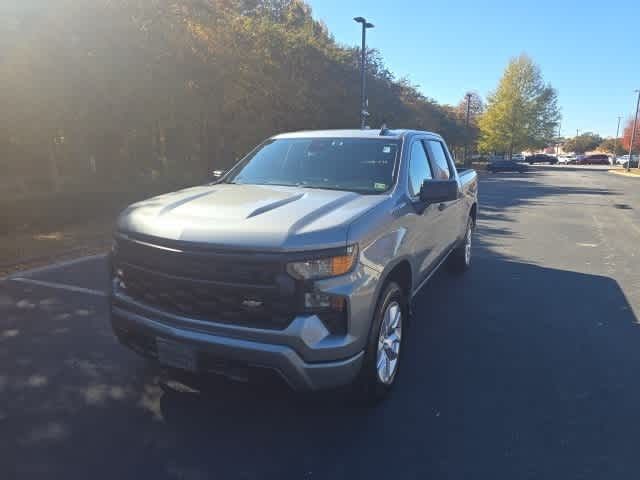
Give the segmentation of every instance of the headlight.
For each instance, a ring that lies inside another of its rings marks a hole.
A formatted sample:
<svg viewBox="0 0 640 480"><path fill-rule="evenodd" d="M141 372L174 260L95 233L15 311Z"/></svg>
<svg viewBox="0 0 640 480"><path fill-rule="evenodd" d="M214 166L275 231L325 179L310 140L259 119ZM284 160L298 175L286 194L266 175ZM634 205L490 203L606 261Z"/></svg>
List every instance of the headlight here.
<svg viewBox="0 0 640 480"><path fill-rule="evenodd" d="M348 273L354 268L357 258L357 245L350 245L345 249L344 254L303 261L288 263L287 268L288 272L297 279L309 280L332 277L342 275Z"/></svg>

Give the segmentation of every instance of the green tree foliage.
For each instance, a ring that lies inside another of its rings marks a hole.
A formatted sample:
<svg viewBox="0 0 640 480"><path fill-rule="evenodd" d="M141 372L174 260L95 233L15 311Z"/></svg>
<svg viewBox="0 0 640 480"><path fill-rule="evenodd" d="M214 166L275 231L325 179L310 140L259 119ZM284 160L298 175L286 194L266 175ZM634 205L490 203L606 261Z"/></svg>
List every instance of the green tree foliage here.
<svg viewBox="0 0 640 480"><path fill-rule="evenodd" d="M496 90L488 97L486 113L479 120L481 135L479 146L482 151L489 152L495 151L511 153L528 149L539 149L552 143L560 117L556 91L549 85L544 83L540 69L528 56L522 55L510 61Z"/></svg>
<svg viewBox="0 0 640 480"><path fill-rule="evenodd" d="M59 0L40 3L38 9L10 8L0 23L0 143L3 174L28 192L34 184L53 189L94 180L103 183L135 183L159 177L201 181L209 170L229 166L261 139L280 131L322 128L350 128L359 125L359 50L337 44L323 24L313 19L311 10L302 0ZM440 105L420 93L417 88L405 79L396 79L385 66L378 51L369 52L368 83L372 127L385 121L389 126L428 129L442 133L453 145L463 145L463 124L455 108Z"/></svg>
<svg viewBox="0 0 640 480"><path fill-rule="evenodd" d="M569 152L573 152L577 154L583 154L587 152L595 150L600 145L604 142L600 135L590 132L585 132L585 133L573 138L567 140L563 146L563 150Z"/></svg>

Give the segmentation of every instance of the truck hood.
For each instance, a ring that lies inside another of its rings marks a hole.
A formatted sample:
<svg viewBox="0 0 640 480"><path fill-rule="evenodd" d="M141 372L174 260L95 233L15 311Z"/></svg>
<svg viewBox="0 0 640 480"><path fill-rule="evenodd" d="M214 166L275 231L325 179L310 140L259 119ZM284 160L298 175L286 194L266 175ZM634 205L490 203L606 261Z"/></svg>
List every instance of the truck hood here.
<svg viewBox="0 0 640 480"><path fill-rule="evenodd" d="M213 246L258 250L299 250L331 248L345 245L349 224L356 218L388 198L384 195L362 195L351 192L280 186L216 184L205 186L195 187L156 197L131 205L119 216L118 229L120 233L138 234L170 240L211 244Z"/></svg>

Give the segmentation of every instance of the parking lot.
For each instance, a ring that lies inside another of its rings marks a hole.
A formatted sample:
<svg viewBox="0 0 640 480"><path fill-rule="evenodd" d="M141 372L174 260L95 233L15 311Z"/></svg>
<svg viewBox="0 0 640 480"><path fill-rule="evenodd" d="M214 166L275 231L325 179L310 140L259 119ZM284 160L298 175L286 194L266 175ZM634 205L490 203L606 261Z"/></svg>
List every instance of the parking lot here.
<svg viewBox="0 0 640 480"><path fill-rule="evenodd" d="M418 295L402 373L394 395L375 409L358 409L335 392L303 397L266 378L244 385L217 378L173 378L116 343L108 323L106 263L100 256L16 275L0 283L0 479L46 478L75 479L127 478L226 479L301 478L558 479L631 479L640 477L637 443L640 438L640 332L637 318L640 313L640 180L608 174L603 168L535 166L526 174L481 175L480 211L473 268L463 277L440 271Z"/></svg>

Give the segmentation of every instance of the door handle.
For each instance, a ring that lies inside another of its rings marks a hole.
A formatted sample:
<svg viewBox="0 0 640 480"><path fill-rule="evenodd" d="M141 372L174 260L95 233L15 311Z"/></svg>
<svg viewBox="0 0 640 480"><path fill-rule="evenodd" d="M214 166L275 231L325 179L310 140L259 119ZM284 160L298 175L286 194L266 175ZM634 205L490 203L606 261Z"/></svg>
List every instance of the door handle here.
<svg viewBox="0 0 640 480"><path fill-rule="evenodd" d="M438 206L438 210L441 211L442 211L446 208L446 204L444 203L440 203Z"/></svg>

